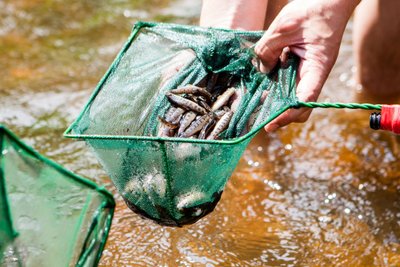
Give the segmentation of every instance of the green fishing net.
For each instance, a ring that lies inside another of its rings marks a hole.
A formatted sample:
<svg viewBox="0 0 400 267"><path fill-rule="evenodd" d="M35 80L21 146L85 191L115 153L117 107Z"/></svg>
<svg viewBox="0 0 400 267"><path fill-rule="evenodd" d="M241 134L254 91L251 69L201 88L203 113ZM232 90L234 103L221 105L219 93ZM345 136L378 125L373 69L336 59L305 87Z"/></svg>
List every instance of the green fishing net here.
<svg viewBox="0 0 400 267"><path fill-rule="evenodd" d="M280 65L269 75L259 72L253 49L255 43L261 36L262 32L249 32L168 24L146 23L140 22L135 25L131 35L77 119L66 131L65 136L85 140L92 148L126 202L131 209L162 224L178 226L194 222L214 209L216 204L220 198L226 183L251 138L267 123L289 108L294 107L298 104L295 94L295 80L298 61L296 57L290 56L286 62ZM233 83L238 96L237 107L227 129L220 135L218 140L158 137L157 133L160 123L157 116L163 116L170 105L164 94L172 89L189 84L207 86L216 76L220 84Z"/></svg>
<svg viewBox="0 0 400 267"><path fill-rule="evenodd" d="M13 134L3 126L0 125L0 266L96 266L99 260L107 238L113 214L115 204L111 195L105 190L96 186L93 182L84 179L64 169L59 165L45 158L23 143Z"/></svg>

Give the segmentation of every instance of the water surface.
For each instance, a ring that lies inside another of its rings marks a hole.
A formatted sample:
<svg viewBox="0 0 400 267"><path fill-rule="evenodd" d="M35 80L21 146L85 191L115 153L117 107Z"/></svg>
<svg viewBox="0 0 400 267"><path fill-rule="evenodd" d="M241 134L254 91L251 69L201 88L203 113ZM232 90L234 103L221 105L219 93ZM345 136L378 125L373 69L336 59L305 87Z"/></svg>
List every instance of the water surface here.
<svg viewBox="0 0 400 267"><path fill-rule="evenodd" d="M352 266L400 266L400 193L399 138L387 133L371 131L368 127L369 112L342 110L315 110L307 124L289 126L271 135L260 133L247 148L215 211L195 224L184 228L162 227L139 217L127 208L93 155L83 143L62 138L62 133L74 119L128 36L134 22L138 20L151 20L190 24L197 24L201 1L171 1L163 0L141 1L114 0L105 2L91 0L76 2L33 0L0 1L0 120L40 152L77 173L106 186L115 195L117 206L113 224L100 266ZM352 78L353 71L350 24L346 31L339 59L326 85L320 101L358 102L364 99Z"/></svg>

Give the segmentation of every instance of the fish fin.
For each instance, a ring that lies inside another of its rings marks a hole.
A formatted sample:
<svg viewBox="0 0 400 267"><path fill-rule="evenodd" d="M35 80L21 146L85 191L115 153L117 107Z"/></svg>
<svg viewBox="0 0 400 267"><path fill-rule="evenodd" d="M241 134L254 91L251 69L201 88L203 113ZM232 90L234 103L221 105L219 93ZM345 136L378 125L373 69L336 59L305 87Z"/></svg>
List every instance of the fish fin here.
<svg viewBox="0 0 400 267"><path fill-rule="evenodd" d="M178 124L174 124L167 121L163 118L160 116L158 116L159 121L163 124L167 126L172 129L174 129L178 128L179 125Z"/></svg>

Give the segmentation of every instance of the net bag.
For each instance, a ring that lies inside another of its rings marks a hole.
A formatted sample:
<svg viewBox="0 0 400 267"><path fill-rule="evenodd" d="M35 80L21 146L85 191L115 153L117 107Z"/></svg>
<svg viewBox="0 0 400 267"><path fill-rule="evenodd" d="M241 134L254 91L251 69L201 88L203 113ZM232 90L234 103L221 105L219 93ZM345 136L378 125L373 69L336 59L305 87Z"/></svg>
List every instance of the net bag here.
<svg viewBox="0 0 400 267"><path fill-rule="evenodd" d="M79 116L65 132L65 136L85 140L92 148L126 202L133 211L164 225L179 226L194 222L212 211L220 198L226 183L247 145L255 134L266 124L288 109L303 106L312 107L310 103L301 103L296 99L295 82L298 59L291 55L268 75L259 73L253 50L255 42L262 36L262 32L249 32L168 24L139 22L135 26L130 37L99 84ZM181 88L189 84L204 87L212 94L219 90L226 90L230 87L234 88L235 98L230 108L233 114L226 129L218 135L218 140L160 136L160 117L166 117L172 105L166 96L176 88Z"/></svg>
<svg viewBox="0 0 400 267"><path fill-rule="evenodd" d="M0 124L0 266L97 266L109 232L115 204L112 195L92 182L75 175L41 155L23 143L12 133Z"/></svg>

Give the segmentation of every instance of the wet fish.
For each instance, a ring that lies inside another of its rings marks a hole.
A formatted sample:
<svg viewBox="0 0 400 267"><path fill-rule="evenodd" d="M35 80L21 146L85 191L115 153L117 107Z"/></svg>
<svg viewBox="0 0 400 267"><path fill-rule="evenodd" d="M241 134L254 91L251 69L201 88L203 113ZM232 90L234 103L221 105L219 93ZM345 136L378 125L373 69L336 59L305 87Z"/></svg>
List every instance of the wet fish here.
<svg viewBox="0 0 400 267"><path fill-rule="evenodd" d="M212 118L213 117L212 113L210 113L197 118L190 124L190 126L178 137L188 137L192 136L201 130Z"/></svg>
<svg viewBox="0 0 400 267"><path fill-rule="evenodd" d="M207 104L207 102L200 99L198 103L201 107L205 108L207 111L211 111L211 107Z"/></svg>
<svg viewBox="0 0 400 267"><path fill-rule="evenodd" d="M192 111L187 111L183 116L180 122L180 125L178 131L178 135L181 135L192 122L196 117L196 113Z"/></svg>
<svg viewBox="0 0 400 267"><path fill-rule="evenodd" d="M231 119L233 115L233 112L231 111L227 112L222 116L222 117L216 124L213 130L207 138L207 140L213 140L217 138L219 134L223 132L228 126Z"/></svg>
<svg viewBox="0 0 400 267"><path fill-rule="evenodd" d="M181 118L181 117L185 111L184 109L180 108L171 107L166 113L164 117L165 117L165 120L170 123L177 124Z"/></svg>
<svg viewBox="0 0 400 267"><path fill-rule="evenodd" d="M235 114L241 102L243 97L247 90L246 88L241 88L236 90L235 91L235 92L231 99L232 103L231 105L231 109Z"/></svg>
<svg viewBox="0 0 400 267"><path fill-rule="evenodd" d="M169 101L178 106L184 109L189 110L195 111L195 112L200 114L203 115L207 114L207 110L194 102L190 100L174 94L168 92L167 91L166 96L169 100Z"/></svg>
<svg viewBox="0 0 400 267"><path fill-rule="evenodd" d="M161 117L159 116L158 118L160 121L161 122L159 130L157 136L164 137L173 137L175 133L175 130L178 126L175 124L171 123L167 121Z"/></svg>
<svg viewBox="0 0 400 267"><path fill-rule="evenodd" d="M205 97L209 100L211 99L212 95L204 88L199 87L194 85L186 85L188 86L181 87L176 89L170 90L170 93L177 94L188 94L201 95Z"/></svg>
<svg viewBox="0 0 400 267"><path fill-rule="evenodd" d="M207 100L202 96L188 95L185 96L185 97L190 100L198 104L202 107L206 109L208 112L211 111L211 107L207 104Z"/></svg>
<svg viewBox="0 0 400 267"><path fill-rule="evenodd" d="M208 134L209 134L212 129L212 128L215 124L215 122L216 122L214 118L208 122L201 130L199 134L198 139L205 139Z"/></svg>
<svg viewBox="0 0 400 267"><path fill-rule="evenodd" d="M228 103L228 102L231 97L235 92L235 88L232 87L232 88L227 89L224 93L219 96L212 106L212 108L210 108L214 111L217 110Z"/></svg>
<svg viewBox="0 0 400 267"><path fill-rule="evenodd" d="M223 109L219 109L219 110L214 111L215 116L219 119L227 112Z"/></svg>

